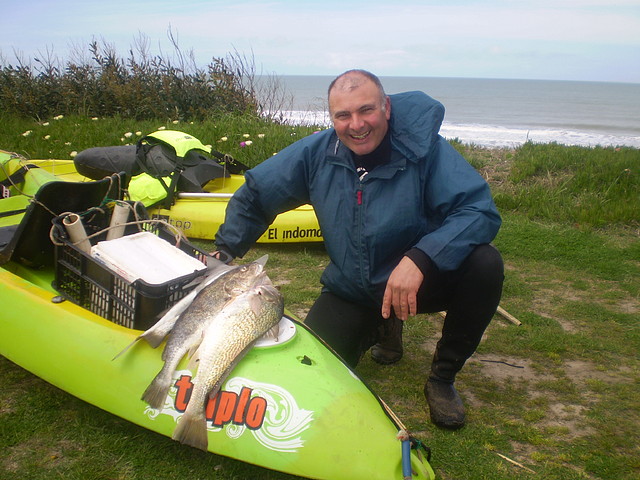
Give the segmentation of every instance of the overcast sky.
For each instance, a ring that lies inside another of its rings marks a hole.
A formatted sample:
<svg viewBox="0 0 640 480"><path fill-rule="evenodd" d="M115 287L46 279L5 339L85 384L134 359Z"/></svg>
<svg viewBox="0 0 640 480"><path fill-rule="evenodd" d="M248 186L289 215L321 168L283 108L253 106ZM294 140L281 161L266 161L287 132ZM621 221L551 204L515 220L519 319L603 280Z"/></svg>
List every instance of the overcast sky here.
<svg viewBox="0 0 640 480"><path fill-rule="evenodd" d="M193 50L198 61L204 66L214 57L222 57L234 50L254 58L255 65L262 73L320 75L336 75L349 68L364 68L382 76L413 76L544 79L631 82L640 83L640 0L453 0L359 1L337 0L250 1L112 0L103 2L63 0L0 0L0 11L4 20L0 34L0 51L6 63L15 63L15 51L28 60L50 50L63 61L69 59L70 51L79 46L85 51L92 38L112 44L121 57L125 57L141 33L149 39L151 53L172 52L167 33L169 28L174 32L183 51Z"/></svg>

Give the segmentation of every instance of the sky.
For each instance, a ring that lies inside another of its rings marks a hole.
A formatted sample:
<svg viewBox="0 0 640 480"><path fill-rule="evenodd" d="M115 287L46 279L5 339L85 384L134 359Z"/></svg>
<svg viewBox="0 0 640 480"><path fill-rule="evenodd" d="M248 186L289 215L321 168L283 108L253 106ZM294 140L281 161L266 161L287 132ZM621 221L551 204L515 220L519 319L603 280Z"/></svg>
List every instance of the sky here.
<svg viewBox="0 0 640 480"><path fill-rule="evenodd" d="M172 32L182 52L192 51L199 65L206 66L213 57L221 58L234 51L251 60L258 73L281 75L337 75L350 68L363 68L382 76L404 76L537 79L622 82L640 83L640 0L488 0L324 1L190 0L111 0L107 2L64 0L0 0L0 11L3 24L0 34L0 60L2 64L15 64L17 57L27 61L48 56L65 62L81 51L87 56L89 43L94 39L114 47L120 57L125 58L144 38L152 54L171 55L174 51L168 35Z"/></svg>

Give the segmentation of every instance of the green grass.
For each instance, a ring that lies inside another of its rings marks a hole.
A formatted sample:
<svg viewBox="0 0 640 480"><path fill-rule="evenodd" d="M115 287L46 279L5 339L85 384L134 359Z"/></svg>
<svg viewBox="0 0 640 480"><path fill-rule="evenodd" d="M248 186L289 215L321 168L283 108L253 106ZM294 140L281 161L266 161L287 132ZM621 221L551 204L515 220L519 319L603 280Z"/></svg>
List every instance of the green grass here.
<svg viewBox="0 0 640 480"><path fill-rule="evenodd" d="M226 115L200 122L179 122L155 120L136 121L131 119L66 116L57 120L53 118L40 121L0 114L0 122L3 126L0 136L0 149L9 150L33 159L49 158L66 159L73 159L73 154L92 147L134 144L143 136L161 129L177 130L193 135L203 143L223 153L230 154L239 161L249 166L254 166L282 149L294 141L317 131L316 127L282 125L271 123L255 116L246 116Z"/></svg>
<svg viewBox="0 0 640 480"><path fill-rule="evenodd" d="M628 480L640 478L640 229L638 207L640 151L632 149L604 149L528 144L516 150L488 149L455 144L490 182L505 223L495 241L505 259L506 275L502 306L524 323L518 327L496 315L480 347L459 375L458 386L468 410L468 426L457 432L440 431L429 422L422 390L442 321L438 315L420 315L406 322L404 359L394 366L381 367L366 356L356 371L385 400L416 436L433 449L432 465L439 479L497 480L519 478ZM27 478L103 479L246 478L275 479L296 478L189 448L103 412L48 384L0 357L0 450L0 477L8 480ZM0 147L33 157L69 158L69 152L97 145L117 145L126 131L148 133L161 125L182 129L249 164L255 164L313 129L270 125L257 120L228 117L191 125L66 117L46 127L31 121L4 118ZM282 288L288 309L302 317L319 292L319 277L328 260L322 245L263 245L252 250L243 261L270 254L269 275ZM248 147L239 147L245 132L255 141ZM536 472L534 474L507 461L499 453Z"/></svg>

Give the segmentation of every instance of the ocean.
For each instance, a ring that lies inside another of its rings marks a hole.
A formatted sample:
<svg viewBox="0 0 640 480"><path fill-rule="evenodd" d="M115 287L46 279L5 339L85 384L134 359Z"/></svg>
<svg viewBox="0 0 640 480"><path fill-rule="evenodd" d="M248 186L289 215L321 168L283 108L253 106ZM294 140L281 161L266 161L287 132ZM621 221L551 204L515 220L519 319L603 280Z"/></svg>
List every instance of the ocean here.
<svg viewBox="0 0 640 480"><path fill-rule="evenodd" d="M446 138L488 147L515 147L527 141L539 143L555 142L567 145L596 146L628 146L640 148L640 84L561 81L414 77L380 77L386 92L390 94L413 90L421 90L442 103L446 111L441 133ZM293 106L283 114L293 123L309 123L329 125L326 102L326 90L333 76L286 76L277 78L293 97Z"/></svg>

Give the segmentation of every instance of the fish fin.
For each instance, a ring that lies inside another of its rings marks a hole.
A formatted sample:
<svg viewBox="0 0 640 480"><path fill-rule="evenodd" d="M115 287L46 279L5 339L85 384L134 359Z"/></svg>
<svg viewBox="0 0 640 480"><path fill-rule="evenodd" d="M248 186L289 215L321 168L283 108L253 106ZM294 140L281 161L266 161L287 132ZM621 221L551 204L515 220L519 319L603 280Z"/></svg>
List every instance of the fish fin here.
<svg viewBox="0 0 640 480"><path fill-rule="evenodd" d="M169 309L156 323L141 335L153 348L156 348L172 330L181 315L193 301L198 292L193 290Z"/></svg>
<svg viewBox="0 0 640 480"><path fill-rule="evenodd" d="M199 358L198 356L194 356L190 358L186 368L192 372L194 372L197 368L199 362Z"/></svg>
<svg viewBox="0 0 640 480"><path fill-rule="evenodd" d="M196 366L196 365L200 358L200 347L204 338L204 330L201 334L200 338L197 342L193 343L189 349L186 354L187 358L189 358L189 362L187 368L193 370Z"/></svg>
<svg viewBox="0 0 640 480"><path fill-rule="evenodd" d="M262 307L262 301L260 298L259 294L252 294L247 300L250 308L256 316L260 314L260 311Z"/></svg>
<svg viewBox="0 0 640 480"><path fill-rule="evenodd" d="M127 351L135 344L140 340L141 336L140 334L139 336L135 338L132 342L128 344L125 348L112 358L112 361L114 361L122 355Z"/></svg>
<svg viewBox="0 0 640 480"><path fill-rule="evenodd" d="M179 420L175 430L172 435L172 439L176 440L183 444L189 445L207 452L208 443L206 421L204 415L190 415L185 413Z"/></svg>
<svg viewBox="0 0 640 480"><path fill-rule="evenodd" d="M265 332L261 338L263 339L270 340L277 342L279 338L280 328L280 321L273 326L266 332Z"/></svg>
<svg viewBox="0 0 640 480"><path fill-rule="evenodd" d="M145 339L150 346L155 349L160 345L168 333L163 332L155 330L157 331L146 332L137 337Z"/></svg>
<svg viewBox="0 0 640 480"><path fill-rule="evenodd" d="M142 395L141 399L145 401L150 406L156 409L160 409L164 406L168 392L171 386L171 377L165 374L164 367L153 380Z"/></svg>
<svg viewBox="0 0 640 480"><path fill-rule="evenodd" d="M187 367L188 370L194 371L198 365L200 358L199 346L197 347L196 347L191 351L187 353L189 360Z"/></svg>

